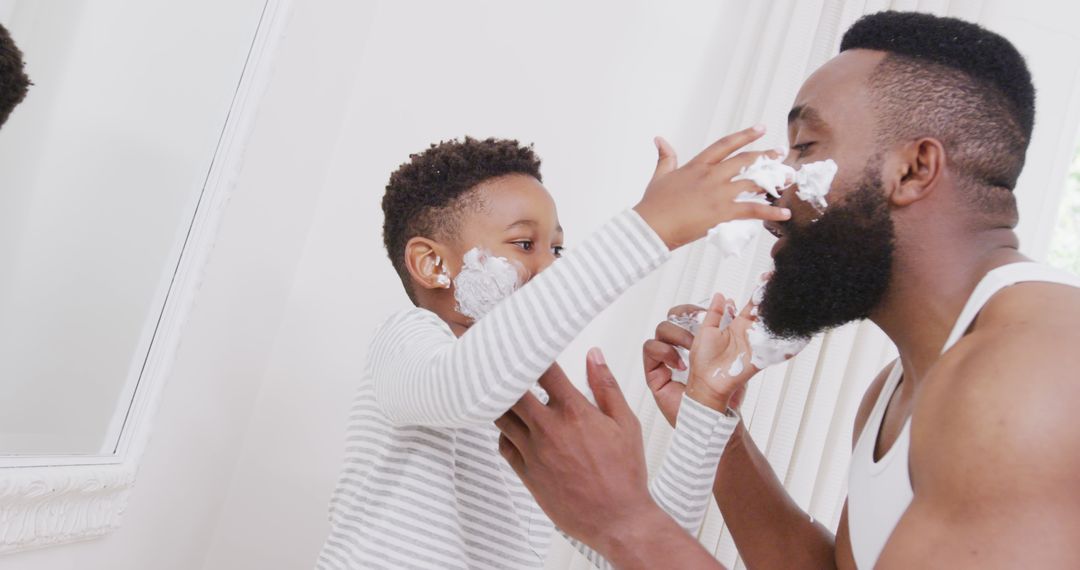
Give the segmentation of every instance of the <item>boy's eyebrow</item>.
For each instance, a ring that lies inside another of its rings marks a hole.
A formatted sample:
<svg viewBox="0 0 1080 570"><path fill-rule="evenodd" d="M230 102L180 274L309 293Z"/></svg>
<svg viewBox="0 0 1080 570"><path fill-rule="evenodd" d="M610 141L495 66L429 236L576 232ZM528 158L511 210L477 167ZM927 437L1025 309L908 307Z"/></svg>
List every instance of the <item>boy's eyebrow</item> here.
<svg viewBox="0 0 1080 570"><path fill-rule="evenodd" d="M513 222L506 227L506 230L509 230L519 226L525 226L531 228L536 228L539 224L535 220L529 219L524 219ZM556 226L556 233L564 233L561 225Z"/></svg>

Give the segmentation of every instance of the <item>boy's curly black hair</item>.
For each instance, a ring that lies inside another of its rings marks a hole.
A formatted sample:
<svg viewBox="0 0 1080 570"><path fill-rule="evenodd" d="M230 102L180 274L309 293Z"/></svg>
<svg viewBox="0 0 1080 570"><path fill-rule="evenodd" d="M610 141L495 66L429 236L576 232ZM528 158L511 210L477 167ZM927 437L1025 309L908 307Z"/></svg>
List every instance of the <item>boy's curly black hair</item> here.
<svg viewBox="0 0 1080 570"><path fill-rule="evenodd" d="M420 236L435 239L449 239L457 232L461 213L469 206L482 206L470 198L471 190L483 182L506 175L519 174L531 176L542 182L540 160L534 153L532 145L523 146L517 140L490 138L479 140L467 136L462 140L450 140L431 145L426 151L411 155L409 160L392 173L382 201L384 216L383 239L389 257L411 299L416 302L410 277L405 265L405 247L410 239Z"/></svg>
<svg viewBox="0 0 1080 570"><path fill-rule="evenodd" d="M1035 113L1035 91L1030 73L1022 55L1007 39L974 23L922 13L886 11L864 16L845 33L839 50L864 49L882 51L888 54L875 70L870 81L879 117L879 137L884 144L925 136L939 138L949 154L950 163L984 199L993 194L988 189L1013 189L1024 163L1026 150L1032 133Z"/></svg>
<svg viewBox="0 0 1080 570"><path fill-rule="evenodd" d="M8 31L4 26L0 25L0 127L5 123L13 110L26 96L29 86L32 84L24 70L23 54L14 42Z"/></svg>

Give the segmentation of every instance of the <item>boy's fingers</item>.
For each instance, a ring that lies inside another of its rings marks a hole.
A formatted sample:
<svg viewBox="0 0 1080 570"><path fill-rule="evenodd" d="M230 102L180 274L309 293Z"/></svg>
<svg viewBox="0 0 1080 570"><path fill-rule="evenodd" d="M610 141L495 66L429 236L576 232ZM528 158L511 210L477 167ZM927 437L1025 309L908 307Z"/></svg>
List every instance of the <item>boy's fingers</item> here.
<svg viewBox="0 0 1080 570"><path fill-rule="evenodd" d="M685 329L673 323L665 321L658 325L655 332L655 340L675 346L679 346L688 349L692 346L694 335Z"/></svg>
<svg viewBox="0 0 1080 570"><path fill-rule="evenodd" d="M721 162L737 150L759 138L765 133L765 125L757 125L726 136L718 140L698 154L691 162L700 162L711 165Z"/></svg>
<svg viewBox="0 0 1080 570"><path fill-rule="evenodd" d="M633 413L625 399L618 384L607 365L602 353L598 348L594 348L589 351L587 359L587 370L588 382L600 410L613 419L621 423L633 417Z"/></svg>
<svg viewBox="0 0 1080 570"><path fill-rule="evenodd" d="M644 362L646 371L649 371L659 367L664 368L669 367L682 370L685 369L685 364L679 354L672 345L662 341L653 339L646 341L643 347Z"/></svg>
<svg viewBox="0 0 1080 570"><path fill-rule="evenodd" d="M654 140L658 153L658 158L656 167L653 176L654 178L672 171L677 168L677 157L674 148L662 137L656 136Z"/></svg>
<svg viewBox="0 0 1080 570"><path fill-rule="evenodd" d="M719 293L715 293L713 297L701 327L711 327L715 328L719 326L723 318L727 301L725 297Z"/></svg>
<svg viewBox="0 0 1080 570"><path fill-rule="evenodd" d="M751 202L736 202L732 210L734 214L733 219L753 219L767 221L788 221L791 217L791 211L785 208Z"/></svg>
<svg viewBox="0 0 1080 570"><path fill-rule="evenodd" d="M669 309L667 316L669 317L690 315L694 313L706 311L706 307L702 307L692 304L684 304L682 305L678 305Z"/></svg>

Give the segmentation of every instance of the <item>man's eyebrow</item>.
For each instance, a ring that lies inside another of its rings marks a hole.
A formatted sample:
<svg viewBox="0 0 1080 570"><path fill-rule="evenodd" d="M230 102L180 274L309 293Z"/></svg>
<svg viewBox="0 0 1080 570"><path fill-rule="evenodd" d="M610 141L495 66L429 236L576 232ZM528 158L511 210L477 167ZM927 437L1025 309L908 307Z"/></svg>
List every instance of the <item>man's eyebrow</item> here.
<svg viewBox="0 0 1080 570"><path fill-rule="evenodd" d="M817 110L812 107L804 105L797 105L790 110L788 116L788 124L798 121L802 121L814 128L823 129L828 129L827 123L821 117Z"/></svg>

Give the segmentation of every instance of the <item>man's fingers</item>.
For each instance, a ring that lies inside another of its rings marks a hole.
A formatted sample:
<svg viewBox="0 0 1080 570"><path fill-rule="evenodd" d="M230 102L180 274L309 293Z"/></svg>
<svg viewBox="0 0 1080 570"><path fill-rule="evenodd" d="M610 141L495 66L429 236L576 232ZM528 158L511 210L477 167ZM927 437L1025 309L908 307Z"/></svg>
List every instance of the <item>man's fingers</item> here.
<svg viewBox="0 0 1080 570"><path fill-rule="evenodd" d="M587 372L588 382L598 406L606 415L621 423L634 416L618 384L607 365L602 353L598 348L594 348L589 351L587 358Z"/></svg>
<svg viewBox="0 0 1080 570"><path fill-rule="evenodd" d="M584 397L571 382L559 366L555 363L540 377L539 384L549 394L549 406L553 406L557 405L570 403L578 399L587 401Z"/></svg>
<svg viewBox="0 0 1080 570"><path fill-rule="evenodd" d="M726 136L718 140L698 154L691 162L702 162L706 164L715 164L724 160L737 150L761 137L765 132L764 125L757 125Z"/></svg>
<svg viewBox="0 0 1080 570"><path fill-rule="evenodd" d="M523 421L512 410L507 412L495 420L495 424L502 434L508 438L517 446L522 446L526 443L528 436L528 429Z"/></svg>
<svg viewBox="0 0 1080 570"><path fill-rule="evenodd" d="M523 456L521 452L506 435L500 435L499 442L499 453L504 457L514 470L520 477L524 477L525 464Z"/></svg>
<svg viewBox="0 0 1080 570"><path fill-rule="evenodd" d="M526 392L520 400L515 405L511 407L511 410L527 427L532 428L540 419L543 413L547 412L547 408L539 399L536 395L531 392Z"/></svg>
<svg viewBox="0 0 1080 570"><path fill-rule="evenodd" d="M658 153L658 158L653 177L657 177L670 172L677 168L677 157L674 148L662 137L657 136L654 140Z"/></svg>

